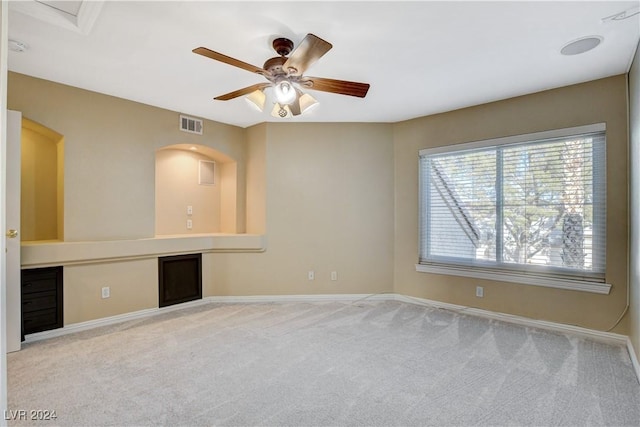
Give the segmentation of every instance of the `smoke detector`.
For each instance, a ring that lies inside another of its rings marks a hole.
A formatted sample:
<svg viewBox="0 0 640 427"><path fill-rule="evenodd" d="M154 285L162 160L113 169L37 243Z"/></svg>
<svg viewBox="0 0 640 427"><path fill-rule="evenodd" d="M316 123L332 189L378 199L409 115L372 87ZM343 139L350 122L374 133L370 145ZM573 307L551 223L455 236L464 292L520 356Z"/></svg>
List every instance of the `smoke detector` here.
<svg viewBox="0 0 640 427"><path fill-rule="evenodd" d="M8 47L11 51L20 53L24 52L28 50L28 46L24 43L20 41L12 39L11 38L8 42Z"/></svg>

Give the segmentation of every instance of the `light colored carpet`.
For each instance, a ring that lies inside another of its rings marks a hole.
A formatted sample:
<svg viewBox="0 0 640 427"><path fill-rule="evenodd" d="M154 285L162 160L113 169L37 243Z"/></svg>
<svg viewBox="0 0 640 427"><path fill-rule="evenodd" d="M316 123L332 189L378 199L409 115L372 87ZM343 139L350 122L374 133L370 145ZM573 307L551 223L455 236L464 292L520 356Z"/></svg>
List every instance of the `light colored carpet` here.
<svg viewBox="0 0 640 427"><path fill-rule="evenodd" d="M213 303L25 345L25 349L8 357L9 409L56 410L56 422L8 422L12 425L154 425L177 426L222 425L324 426L493 425L577 426L596 425L640 425L640 390L626 349L579 338L407 303L364 300L359 302L220 304Z"/></svg>

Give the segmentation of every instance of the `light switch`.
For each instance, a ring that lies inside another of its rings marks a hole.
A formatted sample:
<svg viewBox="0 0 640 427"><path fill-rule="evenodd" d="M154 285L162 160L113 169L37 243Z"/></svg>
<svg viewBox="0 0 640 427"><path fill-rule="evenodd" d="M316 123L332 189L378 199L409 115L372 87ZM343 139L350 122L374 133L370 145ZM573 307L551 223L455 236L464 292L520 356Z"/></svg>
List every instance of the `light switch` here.
<svg viewBox="0 0 640 427"><path fill-rule="evenodd" d="M190 205L188 205L187 208L187 215L192 215L193 213L193 207Z"/></svg>

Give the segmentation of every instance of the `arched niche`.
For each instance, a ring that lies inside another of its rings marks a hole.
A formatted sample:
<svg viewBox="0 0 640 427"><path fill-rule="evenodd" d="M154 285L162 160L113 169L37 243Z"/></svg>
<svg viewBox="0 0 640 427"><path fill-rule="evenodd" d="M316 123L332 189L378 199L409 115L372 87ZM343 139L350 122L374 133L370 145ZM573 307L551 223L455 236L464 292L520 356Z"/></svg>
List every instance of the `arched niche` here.
<svg viewBox="0 0 640 427"><path fill-rule="evenodd" d="M64 137L57 132L27 118L22 118L21 146L21 241L64 241Z"/></svg>
<svg viewBox="0 0 640 427"><path fill-rule="evenodd" d="M234 159L212 148L200 145L184 144L175 144L159 149L156 153L155 198L156 202L156 236L173 235L223 233L237 233L237 164ZM191 223L191 229L186 225L189 219ZM191 213L187 210L191 206Z"/></svg>

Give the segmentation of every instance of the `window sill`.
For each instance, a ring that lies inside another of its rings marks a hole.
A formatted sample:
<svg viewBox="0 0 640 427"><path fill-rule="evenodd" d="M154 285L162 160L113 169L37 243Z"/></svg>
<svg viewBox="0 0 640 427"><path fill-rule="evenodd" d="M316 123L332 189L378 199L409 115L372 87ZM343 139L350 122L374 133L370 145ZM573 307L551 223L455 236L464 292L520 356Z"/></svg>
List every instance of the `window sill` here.
<svg viewBox="0 0 640 427"><path fill-rule="evenodd" d="M497 273L480 271L476 269L466 269L442 266L437 266L416 264L416 271L426 273L450 275L515 283L522 284L587 292L601 294L609 294L611 285L606 283L598 283L576 280L568 280L549 278L533 277L516 273L506 272Z"/></svg>

